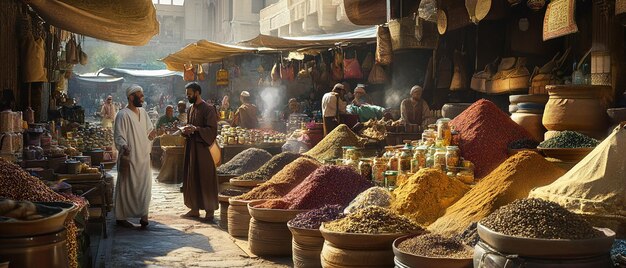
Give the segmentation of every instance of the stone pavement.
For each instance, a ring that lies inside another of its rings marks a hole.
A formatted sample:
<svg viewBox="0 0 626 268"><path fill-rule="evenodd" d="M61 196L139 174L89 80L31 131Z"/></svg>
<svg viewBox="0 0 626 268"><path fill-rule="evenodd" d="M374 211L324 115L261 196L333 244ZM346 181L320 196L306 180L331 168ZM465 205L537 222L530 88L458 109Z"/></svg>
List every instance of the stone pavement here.
<svg viewBox="0 0 626 268"><path fill-rule="evenodd" d="M102 245L103 262L95 266L114 267L255 267L291 267L291 257L264 259L248 255L240 246L246 248L247 242L239 240L237 244L227 231L220 229L216 223L206 223L178 217L187 211L178 184L165 184L154 181L152 188L152 200L149 219L150 223L147 230L119 228L115 226L113 213L109 213L109 238L103 240ZM215 215L215 222L219 221L219 209ZM140 219L128 219L135 224ZM202 217L205 212L201 212Z"/></svg>

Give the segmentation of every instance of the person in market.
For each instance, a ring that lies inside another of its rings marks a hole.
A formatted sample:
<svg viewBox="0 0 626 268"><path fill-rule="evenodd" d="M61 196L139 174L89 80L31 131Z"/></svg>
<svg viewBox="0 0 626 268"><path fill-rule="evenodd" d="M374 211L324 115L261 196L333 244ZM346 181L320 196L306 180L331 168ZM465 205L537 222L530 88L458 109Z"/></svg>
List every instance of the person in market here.
<svg viewBox="0 0 626 268"><path fill-rule="evenodd" d="M353 105L360 106L366 104L370 104L371 102L371 98L367 95L364 84L358 84L354 90L354 98L352 102Z"/></svg>
<svg viewBox="0 0 626 268"><path fill-rule="evenodd" d="M192 82L186 85L186 94L189 101L192 105L189 109L188 114L188 124L182 130L185 140L183 187L184 204L190 209L187 213L180 216L187 218L200 218L199 210L205 210L206 212L204 219L208 221L212 221L214 212L218 207L218 186L216 170L209 148L213 143L217 136L217 124L218 120L217 111L215 107L205 102L201 96L201 88L199 84Z"/></svg>
<svg viewBox="0 0 626 268"><path fill-rule="evenodd" d="M296 98L292 98L290 99L289 99L288 103L283 112L283 118L284 120L288 120L290 115L293 114L297 114L302 112L299 104Z"/></svg>
<svg viewBox="0 0 626 268"><path fill-rule="evenodd" d="M337 83L330 92L323 95L321 104L322 108L323 125L324 129L324 135L327 135L329 133L340 124L339 115L347 113L346 109L347 103L343 97L344 95L344 85L340 83Z"/></svg>
<svg viewBox="0 0 626 268"><path fill-rule="evenodd" d="M422 99L423 88L417 85L416 85L411 88L410 93L410 98L404 99L401 103L400 109L401 115L401 120L406 124L416 124L421 125L430 123L432 120L429 107L427 103Z"/></svg>
<svg viewBox="0 0 626 268"><path fill-rule="evenodd" d="M140 216L140 226L145 229L148 225L148 212L151 199L152 175L150 164L151 141L156 135L146 111L142 108L144 96L142 87L132 84L126 91L128 106L118 112L115 118L114 143L121 156L118 159L118 174L115 193L115 209L116 225L131 228L135 226L126 219Z"/></svg>
<svg viewBox="0 0 626 268"><path fill-rule="evenodd" d="M160 132L163 128L168 126L177 121L178 121L178 118L174 116L174 110L173 106L169 105L167 105L165 111L165 115L161 116L158 120L156 124L156 129Z"/></svg>
<svg viewBox="0 0 626 268"><path fill-rule="evenodd" d="M258 110L257 106L251 103L251 94L247 91L242 91L240 95L241 106L237 109L233 118L232 126L239 126L243 128L249 129L253 129L258 128Z"/></svg>
<svg viewBox="0 0 626 268"><path fill-rule="evenodd" d="M187 124L187 112L186 114L187 107L185 102L181 100L182 101L179 101L177 105L178 113L177 118L181 125L182 124Z"/></svg>
<svg viewBox="0 0 626 268"><path fill-rule="evenodd" d="M386 110L384 107L362 103L361 105L357 105L352 103L347 106L347 112L351 114L359 115L359 122L366 122L372 119L379 119L383 118L383 116Z"/></svg>
<svg viewBox="0 0 626 268"><path fill-rule="evenodd" d="M102 126L106 128L112 128L113 122L115 118L117 112L117 108L116 107L113 103L113 97L110 95L108 95L104 103L101 108L100 112L101 118L102 116L101 122Z"/></svg>

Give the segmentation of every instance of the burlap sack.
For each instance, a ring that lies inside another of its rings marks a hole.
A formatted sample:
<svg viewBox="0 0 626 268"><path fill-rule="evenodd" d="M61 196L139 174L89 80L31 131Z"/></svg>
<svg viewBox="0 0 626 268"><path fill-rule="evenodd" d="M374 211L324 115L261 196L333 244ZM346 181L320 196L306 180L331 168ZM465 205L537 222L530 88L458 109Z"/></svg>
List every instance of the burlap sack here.
<svg viewBox="0 0 626 268"><path fill-rule="evenodd" d="M375 58L376 63L383 65L387 65L391 64L393 52L392 45L391 35L388 27L384 26L378 26L377 31L377 45L376 49Z"/></svg>

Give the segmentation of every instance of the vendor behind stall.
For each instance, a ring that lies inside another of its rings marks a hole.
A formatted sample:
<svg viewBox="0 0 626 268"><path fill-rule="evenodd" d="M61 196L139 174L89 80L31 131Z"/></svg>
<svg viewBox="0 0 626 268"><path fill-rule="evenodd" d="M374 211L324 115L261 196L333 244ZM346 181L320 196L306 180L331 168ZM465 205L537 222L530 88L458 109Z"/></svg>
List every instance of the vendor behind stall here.
<svg viewBox="0 0 626 268"><path fill-rule="evenodd" d="M177 118L181 125L183 125L187 124L187 115L186 111L187 107L185 102L183 101L179 101L177 105L178 111L178 113Z"/></svg>
<svg viewBox="0 0 626 268"><path fill-rule="evenodd" d="M370 96L366 94L365 85L363 84L358 84L354 90L354 98L352 102L353 105L360 106L366 104L371 104L372 102Z"/></svg>
<svg viewBox="0 0 626 268"><path fill-rule="evenodd" d="M386 109L383 107L368 104L364 104L360 105L351 104L347 106L347 112L351 114L359 115L359 122L365 122L371 119L382 119Z"/></svg>
<svg viewBox="0 0 626 268"><path fill-rule="evenodd" d="M298 114L302 112L302 110L299 103L298 103L296 98L291 98L288 102L288 103L283 112L283 119L286 120L288 119L291 114Z"/></svg>
<svg viewBox="0 0 626 268"><path fill-rule="evenodd" d="M174 117L174 109L172 105L168 105L167 107L166 105L166 110L165 115L161 116L158 120L156 124L156 128L160 131L161 128L167 126L167 125L172 123L178 121L178 117Z"/></svg>
<svg viewBox="0 0 626 268"><path fill-rule="evenodd" d="M242 104L236 111L233 119L232 126L239 126L243 128L252 129L258 128L258 111L257 106L251 103L251 94L247 91L242 91L240 95L240 100Z"/></svg>
<svg viewBox="0 0 626 268"><path fill-rule="evenodd" d="M422 99L423 88L419 86L415 85L411 89L409 98L405 99L401 102L401 119L404 123L409 124L416 124L421 125L430 123L432 120L429 107L427 103Z"/></svg>
<svg viewBox="0 0 626 268"><path fill-rule="evenodd" d="M347 114L346 108L347 104L343 98L344 92L344 85L338 83L333 87L332 91L325 94L322 98L322 111L324 130L324 135L326 135L339 125L339 114Z"/></svg>

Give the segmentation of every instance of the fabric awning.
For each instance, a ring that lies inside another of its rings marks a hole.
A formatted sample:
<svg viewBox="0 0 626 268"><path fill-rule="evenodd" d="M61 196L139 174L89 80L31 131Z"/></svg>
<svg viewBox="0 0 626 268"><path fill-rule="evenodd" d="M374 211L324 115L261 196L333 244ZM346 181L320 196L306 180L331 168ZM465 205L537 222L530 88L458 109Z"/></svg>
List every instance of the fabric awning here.
<svg viewBox="0 0 626 268"><path fill-rule="evenodd" d="M123 76L144 77L163 78L167 77L178 76L182 77L184 73L175 71L167 70L135 70L131 69L113 68L104 68L98 71L99 74L105 74L115 76Z"/></svg>
<svg viewBox="0 0 626 268"><path fill-rule="evenodd" d="M298 51L316 48L332 47L338 44L355 44L372 42L376 40L376 27L370 27L366 28L347 32L296 37L279 37L264 35L259 35L252 39L238 43L240 45L251 47L264 47L279 50L294 50Z"/></svg>
<svg viewBox="0 0 626 268"><path fill-rule="evenodd" d="M114 0L23 0L29 5L47 22L57 27L71 32L121 44L137 46L145 45L155 35L159 33L159 24L157 20L155 8L151 0L126 0L122 1Z"/></svg>
<svg viewBox="0 0 626 268"><path fill-rule="evenodd" d="M89 73L84 73L86 74L77 75L73 76L79 81L98 83L112 83L123 82L125 78L121 77L116 77L109 75L105 74Z"/></svg>
<svg viewBox="0 0 626 268"><path fill-rule="evenodd" d="M255 53L261 51L268 50L263 48L258 48L230 45L212 42L205 40L200 40L186 46L180 50L165 57L161 61L165 63L168 70L177 71L184 71L184 64L189 63L196 64L200 64L220 61L225 58L231 56L249 53Z"/></svg>

